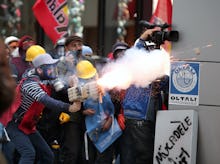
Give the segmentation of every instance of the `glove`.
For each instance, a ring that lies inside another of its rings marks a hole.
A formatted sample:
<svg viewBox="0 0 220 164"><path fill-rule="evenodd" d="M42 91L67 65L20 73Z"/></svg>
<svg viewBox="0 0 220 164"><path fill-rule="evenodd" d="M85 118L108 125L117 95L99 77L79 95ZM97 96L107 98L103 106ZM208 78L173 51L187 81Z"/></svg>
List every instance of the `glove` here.
<svg viewBox="0 0 220 164"><path fill-rule="evenodd" d="M68 98L70 102L77 101L82 101L87 98L88 98L88 95L87 90L84 89L80 86L75 86L77 87L72 87L68 89Z"/></svg>
<svg viewBox="0 0 220 164"><path fill-rule="evenodd" d="M83 86L82 90L83 94L88 95L88 97L93 99L96 100L99 98L100 90L98 85L96 81L92 81L92 82L87 83Z"/></svg>
<svg viewBox="0 0 220 164"><path fill-rule="evenodd" d="M62 112L61 113L59 116L60 124L62 124L68 122L70 119L70 115L66 113Z"/></svg>
<svg viewBox="0 0 220 164"><path fill-rule="evenodd" d="M72 87L77 86L78 82L78 78L74 75L70 76L68 79L68 83L70 87Z"/></svg>
<svg viewBox="0 0 220 164"><path fill-rule="evenodd" d="M118 117L118 118L117 120L119 125L122 131L123 130L125 129L125 119L123 114L119 114Z"/></svg>
<svg viewBox="0 0 220 164"><path fill-rule="evenodd" d="M80 110L81 108L81 102L77 101L78 102L75 102L71 105L69 107L69 112L74 113Z"/></svg>

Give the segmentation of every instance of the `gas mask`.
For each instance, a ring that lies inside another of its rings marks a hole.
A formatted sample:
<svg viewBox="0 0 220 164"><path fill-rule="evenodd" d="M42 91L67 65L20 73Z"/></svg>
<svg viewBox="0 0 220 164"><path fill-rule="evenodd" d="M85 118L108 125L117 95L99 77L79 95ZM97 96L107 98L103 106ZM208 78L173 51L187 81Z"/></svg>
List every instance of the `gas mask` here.
<svg viewBox="0 0 220 164"><path fill-rule="evenodd" d="M76 65L82 56L82 50L75 50L73 51L67 51L65 55L67 58L71 56L72 58L73 56L73 64Z"/></svg>
<svg viewBox="0 0 220 164"><path fill-rule="evenodd" d="M44 80L52 80L52 83L56 91L59 91L63 89L64 88L64 84L62 80L58 78L57 65L58 64L52 64L50 65L45 65L41 66L41 68L43 71L43 73L41 77Z"/></svg>
<svg viewBox="0 0 220 164"><path fill-rule="evenodd" d="M58 76L57 68L56 64L51 64L47 65L43 65L39 67L43 70L42 71L41 78L44 80L53 80L57 78Z"/></svg>

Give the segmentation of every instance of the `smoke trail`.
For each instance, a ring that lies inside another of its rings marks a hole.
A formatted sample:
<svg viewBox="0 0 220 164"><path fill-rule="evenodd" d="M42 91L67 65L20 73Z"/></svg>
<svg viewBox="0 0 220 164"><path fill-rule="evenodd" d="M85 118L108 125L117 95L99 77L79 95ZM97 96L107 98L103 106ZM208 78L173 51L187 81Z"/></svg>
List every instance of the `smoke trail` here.
<svg viewBox="0 0 220 164"><path fill-rule="evenodd" d="M164 75L169 75L170 65L170 59L169 54L168 54L163 50L154 50L149 52L145 50L139 49L138 49L134 47L129 49L128 49L123 57L114 62L110 62L104 66L101 72L101 76L102 75L98 81L98 84L102 86L103 88L108 89L116 88L121 89L125 89L129 87L132 83L138 87L144 87L148 86L151 82L160 77Z"/></svg>

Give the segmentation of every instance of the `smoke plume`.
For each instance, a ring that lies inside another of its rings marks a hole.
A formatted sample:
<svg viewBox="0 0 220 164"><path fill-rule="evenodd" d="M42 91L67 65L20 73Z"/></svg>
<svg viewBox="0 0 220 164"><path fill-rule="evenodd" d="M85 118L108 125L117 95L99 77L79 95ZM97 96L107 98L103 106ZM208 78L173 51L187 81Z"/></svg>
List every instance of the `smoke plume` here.
<svg viewBox="0 0 220 164"><path fill-rule="evenodd" d="M125 55L121 58L109 63L104 66L101 72L101 76L98 81L98 84L102 86L105 89L111 89L115 88L122 89L126 89L132 84L138 87L144 87L148 86L151 82L164 75L169 75L170 65L170 57L168 53L165 52L167 51L161 50L153 50L149 52L145 50L133 47L125 51Z"/></svg>

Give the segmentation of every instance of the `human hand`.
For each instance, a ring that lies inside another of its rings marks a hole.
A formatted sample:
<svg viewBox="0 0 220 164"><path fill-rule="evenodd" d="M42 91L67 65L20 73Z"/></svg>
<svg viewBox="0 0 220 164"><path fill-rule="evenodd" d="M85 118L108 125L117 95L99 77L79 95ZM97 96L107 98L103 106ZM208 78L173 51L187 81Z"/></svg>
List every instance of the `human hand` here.
<svg viewBox="0 0 220 164"><path fill-rule="evenodd" d="M73 113L79 111L81 108L81 102L77 101L75 102L71 105L69 107L69 112Z"/></svg>
<svg viewBox="0 0 220 164"><path fill-rule="evenodd" d="M68 82L70 87L74 87L77 86L79 80L78 79L76 75L73 75L68 77Z"/></svg>
<svg viewBox="0 0 220 164"><path fill-rule="evenodd" d="M79 86L74 86L76 87L72 87L67 90L68 94L68 98L70 102L77 101L75 100L81 101L87 98L88 98L88 94L87 90L83 89L83 87Z"/></svg>
<svg viewBox="0 0 220 164"><path fill-rule="evenodd" d="M91 115L95 114L95 110L93 109L87 109L83 111L83 114L86 115Z"/></svg>
<svg viewBox="0 0 220 164"><path fill-rule="evenodd" d="M96 81L91 81L93 82L90 82L84 85L82 90L84 90L81 92L86 93L89 95L87 96L93 99L96 100L99 98L100 92L100 88L97 83Z"/></svg>
<svg viewBox="0 0 220 164"><path fill-rule="evenodd" d="M102 131L106 131L107 130L111 127L112 123L112 117L108 117L102 127Z"/></svg>
<svg viewBox="0 0 220 164"><path fill-rule="evenodd" d="M150 36L154 33L153 32L157 31L161 31L161 28L160 27L156 27L152 29L148 29L141 34L140 39L145 40L147 40L149 37Z"/></svg>

